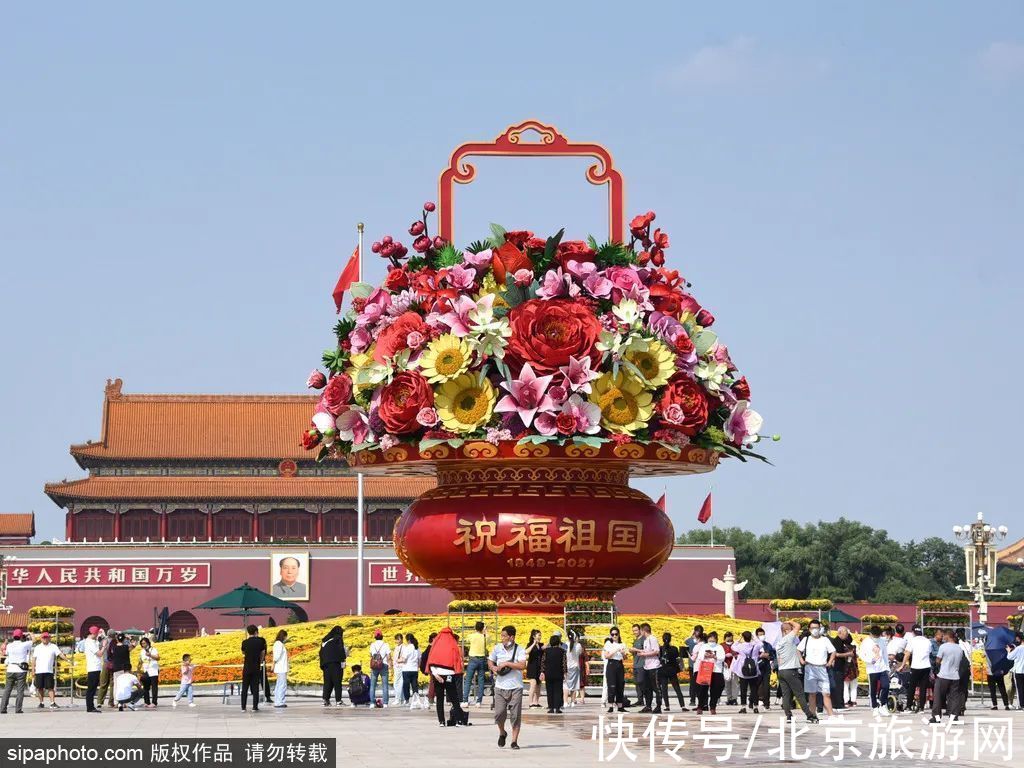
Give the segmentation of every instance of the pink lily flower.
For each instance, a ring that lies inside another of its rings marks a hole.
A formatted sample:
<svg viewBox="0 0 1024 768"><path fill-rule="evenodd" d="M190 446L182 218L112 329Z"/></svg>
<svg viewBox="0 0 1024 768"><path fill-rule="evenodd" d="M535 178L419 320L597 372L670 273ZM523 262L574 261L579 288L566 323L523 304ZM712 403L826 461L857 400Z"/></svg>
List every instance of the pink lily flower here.
<svg viewBox="0 0 1024 768"><path fill-rule="evenodd" d="M567 295L569 290L564 275L560 267L546 272L541 282L541 285L537 292L538 297L545 299L551 299Z"/></svg>
<svg viewBox="0 0 1024 768"><path fill-rule="evenodd" d="M449 327L453 335L461 338L470 334L470 324L469 313L477 308L477 303L467 295L460 295L452 304L452 311L439 316L440 321ZM493 294L490 294L482 299L481 304L488 300L493 301Z"/></svg>
<svg viewBox="0 0 1024 768"><path fill-rule="evenodd" d="M475 286L476 276L475 270L465 268L457 264L448 269L448 281L450 286L459 290L469 291Z"/></svg>
<svg viewBox="0 0 1024 768"><path fill-rule="evenodd" d="M546 391L552 380L554 375L537 377L528 362L521 369L518 379L507 382L501 382L501 386L508 392L496 405L494 411L499 412L513 412L517 413L525 426L529 428L538 410L553 410L555 406L550 396Z"/></svg>
<svg viewBox="0 0 1024 768"><path fill-rule="evenodd" d="M560 367L559 371L563 374L568 388L573 392L583 392L589 394L592 390L590 382L600 377L600 372L592 370L590 357L585 356L578 358L570 356L568 365Z"/></svg>

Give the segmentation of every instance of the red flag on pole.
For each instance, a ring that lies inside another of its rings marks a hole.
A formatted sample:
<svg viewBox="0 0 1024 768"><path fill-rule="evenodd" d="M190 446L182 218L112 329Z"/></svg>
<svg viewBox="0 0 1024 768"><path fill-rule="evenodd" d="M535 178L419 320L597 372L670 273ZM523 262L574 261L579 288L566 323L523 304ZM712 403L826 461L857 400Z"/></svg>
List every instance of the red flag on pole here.
<svg viewBox="0 0 1024 768"><path fill-rule="evenodd" d="M340 309L345 291L349 289L353 283L360 279L360 248L357 246L342 272L333 291L333 296L337 312L340 313Z"/></svg>
<svg viewBox="0 0 1024 768"><path fill-rule="evenodd" d="M666 499L666 493L663 493L657 502L657 506L661 511L665 512L667 511L666 506L667 506Z"/></svg>
<svg viewBox="0 0 1024 768"><path fill-rule="evenodd" d="M701 508L697 517L698 522L705 524L709 521L712 515L712 494L710 491L701 507Z"/></svg>

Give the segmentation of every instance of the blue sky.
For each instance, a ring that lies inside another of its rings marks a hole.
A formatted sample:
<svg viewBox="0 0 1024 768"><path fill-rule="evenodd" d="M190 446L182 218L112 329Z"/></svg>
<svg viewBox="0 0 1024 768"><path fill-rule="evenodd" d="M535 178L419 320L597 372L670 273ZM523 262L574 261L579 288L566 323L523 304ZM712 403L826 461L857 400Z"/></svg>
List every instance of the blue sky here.
<svg viewBox="0 0 1024 768"><path fill-rule="evenodd" d="M63 535L63 515L42 493L43 482L80 476L67 445L99 436L103 381L119 375L127 392L298 392L331 337L333 283L355 240L355 222L366 221L368 237L402 233L436 189L437 175L455 144L498 136L507 125L532 117L557 125L569 138L606 144L626 178L628 213L655 209L672 238L668 264L687 275L752 387L754 406L784 441L768 446L775 467L729 464L715 473L716 523L770 531L780 519L856 518L903 539L945 534L981 510L1020 537L1018 447L1014 441L1020 379L1024 212L1024 7L1018 3L784 4L587 4L500 13L479 4L197 4L44 8L6 5L0 68L0 312L4 356L0 509L35 512L41 536ZM565 225L572 236L605 231L601 192L584 183L580 162L480 162L478 182L457 190L456 227L463 242L485 235L490 221L547 233ZM708 478L668 480L670 511L679 529L692 526ZM368 262L368 277L381 278L384 264ZM664 483L642 483L656 497Z"/></svg>

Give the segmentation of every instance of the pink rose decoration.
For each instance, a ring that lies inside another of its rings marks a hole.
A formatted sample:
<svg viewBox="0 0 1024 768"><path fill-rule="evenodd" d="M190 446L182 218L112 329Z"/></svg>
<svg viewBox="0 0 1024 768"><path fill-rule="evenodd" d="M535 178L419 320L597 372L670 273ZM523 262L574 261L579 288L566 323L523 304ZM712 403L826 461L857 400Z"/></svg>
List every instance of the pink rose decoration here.
<svg viewBox="0 0 1024 768"><path fill-rule="evenodd" d="M436 409L427 407L429 408L422 408L417 414L416 419L419 424L425 427L433 427L440 421Z"/></svg>
<svg viewBox="0 0 1024 768"><path fill-rule="evenodd" d="M306 383L307 388L318 389L322 389L327 383L327 378L323 373L316 369L314 369L309 376Z"/></svg>
<svg viewBox="0 0 1024 768"><path fill-rule="evenodd" d="M526 269L519 269L513 275L513 281L516 286L523 287L529 286L533 280L533 271Z"/></svg>
<svg viewBox="0 0 1024 768"><path fill-rule="evenodd" d="M412 331L407 336L406 343L408 348L412 350L416 350L422 347L426 341L424 334L418 331Z"/></svg>

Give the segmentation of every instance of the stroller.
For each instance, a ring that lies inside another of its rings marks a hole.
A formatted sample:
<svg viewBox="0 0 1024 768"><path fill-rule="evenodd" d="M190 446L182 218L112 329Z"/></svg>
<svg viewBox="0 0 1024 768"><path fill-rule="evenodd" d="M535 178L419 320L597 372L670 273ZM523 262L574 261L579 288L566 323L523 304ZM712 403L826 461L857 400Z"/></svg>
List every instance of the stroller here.
<svg viewBox="0 0 1024 768"><path fill-rule="evenodd" d="M905 711L908 707L907 694L907 686L909 675L905 672L901 673L896 671L894 664L889 673L889 695L886 706L890 713L896 713Z"/></svg>

